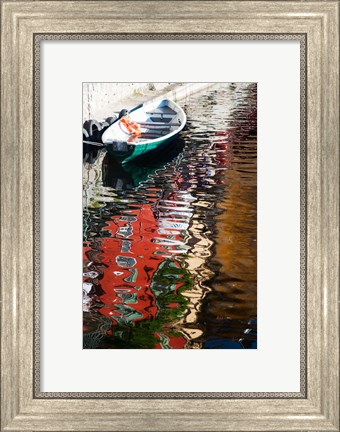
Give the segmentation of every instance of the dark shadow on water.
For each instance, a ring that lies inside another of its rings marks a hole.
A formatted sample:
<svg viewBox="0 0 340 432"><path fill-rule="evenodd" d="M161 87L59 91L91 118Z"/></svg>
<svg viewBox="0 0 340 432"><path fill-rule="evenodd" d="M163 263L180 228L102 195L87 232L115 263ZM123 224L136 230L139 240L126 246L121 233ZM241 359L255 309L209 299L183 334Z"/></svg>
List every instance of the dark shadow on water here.
<svg viewBox="0 0 340 432"><path fill-rule="evenodd" d="M102 163L102 179L104 187L111 187L117 190L124 190L133 189L139 186L143 182L147 180L150 175L154 174L156 170L161 169L167 163L171 161L180 154L184 147L185 143L183 139L179 138L171 143L162 151L151 155L147 155L135 162L131 162L123 165L107 152Z"/></svg>
<svg viewBox="0 0 340 432"><path fill-rule="evenodd" d="M83 143L83 163L87 163L92 164L95 162L99 155L101 148L90 144Z"/></svg>

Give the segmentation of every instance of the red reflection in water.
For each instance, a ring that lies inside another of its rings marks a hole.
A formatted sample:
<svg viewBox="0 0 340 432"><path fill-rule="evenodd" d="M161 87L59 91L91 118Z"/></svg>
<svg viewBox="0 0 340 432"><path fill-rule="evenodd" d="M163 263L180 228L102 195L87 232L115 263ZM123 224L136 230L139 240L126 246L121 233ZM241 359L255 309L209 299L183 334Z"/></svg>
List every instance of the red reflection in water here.
<svg viewBox="0 0 340 432"><path fill-rule="evenodd" d="M138 210L134 210L122 216L114 216L102 230L110 233L110 237L105 237L97 240L97 248L100 241L100 252L96 254L96 258L105 269L100 277L100 286L102 294L98 295L97 299L103 306L98 309L99 313L111 319L113 325L130 325L145 320L150 320L156 318L158 312L157 299L151 288L152 280L160 265L170 255L174 246L168 245L167 240L171 237L171 241L181 241L179 231L171 232L171 236L165 235L161 229L157 229L158 224L152 204L142 204ZM153 348L183 348L186 342L185 337L167 335L167 327L165 324L164 333L155 333L154 336L161 341ZM84 265L90 263L89 252L93 252L93 248L84 245ZM85 273L84 283L89 282L89 276L94 277L91 273ZM182 284L180 280L174 287L174 294ZM181 266L173 259L172 264L180 270ZM112 335L114 331L110 329L107 334ZM169 307L177 307L175 303Z"/></svg>
<svg viewBox="0 0 340 432"><path fill-rule="evenodd" d="M156 299L150 288L152 277L162 259L154 253L160 249L158 245L151 241L154 235L156 222L150 204L145 204L131 216L121 217L114 217L103 230L109 231L112 237L102 239L102 256L107 268L101 281L101 286L105 293L99 299L106 305L98 311L103 314L110 317L114 320L122 315L122 310L119 305L129 305L136 313L130 313L129 318L134 322L155 317L157 312Z"/></svg>

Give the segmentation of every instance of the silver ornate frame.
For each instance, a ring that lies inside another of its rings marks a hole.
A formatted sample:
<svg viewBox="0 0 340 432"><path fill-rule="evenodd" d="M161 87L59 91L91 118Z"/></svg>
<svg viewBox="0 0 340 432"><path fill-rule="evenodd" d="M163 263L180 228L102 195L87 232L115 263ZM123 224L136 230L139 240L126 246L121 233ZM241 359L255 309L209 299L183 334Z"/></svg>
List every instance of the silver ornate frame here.
<svg viewBox="0 0 340 432"><path fill-rule="evenodd" d="M2 72L1 185L2 201L1 224L2 236L1 275L2 297L1 362L1 430L206 430L339 430L339 323L338 319L339 245L339 86L338 46L339 42L339 1L286 2L282 1L195 1L173 2L134 1L125 3L122 13L119 0L100 3L96 1L2 1ZM39 210L40 206L39 193L39 43L47 39L292 39L300 41L301 53L301 350L301 388L299 393L128 393L41 393L39 381L40 360L39 317ZM117 28L117 34L109 33L110 28ZM152 4L152 18L147 12Z"/></svg>

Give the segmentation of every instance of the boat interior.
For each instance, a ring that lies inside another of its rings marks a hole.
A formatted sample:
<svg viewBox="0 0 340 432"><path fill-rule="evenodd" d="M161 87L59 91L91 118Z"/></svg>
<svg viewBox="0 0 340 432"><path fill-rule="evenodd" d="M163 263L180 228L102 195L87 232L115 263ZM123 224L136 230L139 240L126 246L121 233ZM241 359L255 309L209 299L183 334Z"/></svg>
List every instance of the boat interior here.
<svg viewBox="0 0 340 432"><path fill-rule="evenodd" d="M159 139L170 134L174 134L180 129L182 129L186 122L186 116L182 109L175 103L168 99L164 99L144 104L131 111L129 115L131 120L139 125L141 133L140 134L130 135L128 139L126 137L125 131L122 131L119 122L115 122L109 127L105 131L102 136L102 140L103 144L126 140L130 143L143 143L147 141Z"/></svg>
<svg viewBox="0 0 340 432"><path fill-rule="evenodd" d="M155 139L169 134L175 131L181 126L182 122L181 117L181 113L177 112L169 106L160 104L157 108L148 110L143 113L147 115L144 120L136 118L134 121L140 126L142 134L137 137L134 142L141 142L145 140Z"/></svg>

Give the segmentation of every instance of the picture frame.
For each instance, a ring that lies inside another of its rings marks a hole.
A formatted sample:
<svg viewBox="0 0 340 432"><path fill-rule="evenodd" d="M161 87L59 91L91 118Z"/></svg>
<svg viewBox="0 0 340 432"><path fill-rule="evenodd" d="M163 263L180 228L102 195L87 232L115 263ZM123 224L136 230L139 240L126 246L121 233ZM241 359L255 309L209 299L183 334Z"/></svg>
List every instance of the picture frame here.
<svg viewBox="0 0 340 432"><path fill-rule="evenodd" d="M299 430L339 431L339 1L203 1L163 2L138 0L129 2L113 1L9 1L2 1L1 90L1 382L1 430L50 431L138 431L246 431L278 431ZM39 395L39 361L35 349L39 346L40 330L36 324L40 311L37 297L40 267L37 253L40 244L38 172L40 163L36 143L39 138L39 98L35 81L40 79L35 47L44 37L59 39L112 39L112 30L122 39L220 38L230 35L251 40L257 35L267 40L277 36L305 40L306 100L302 101L306 111L306 226L302 227L305 232L306 259L301 272L306 276L305 320L302 335L306 381L299 394L239 394L207 396L198 393L184 396L156 394L146 398L103 395L75 394L70 397L60 394Z"/></svg>

